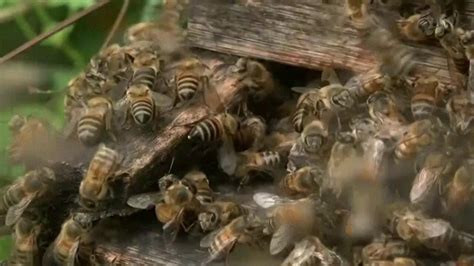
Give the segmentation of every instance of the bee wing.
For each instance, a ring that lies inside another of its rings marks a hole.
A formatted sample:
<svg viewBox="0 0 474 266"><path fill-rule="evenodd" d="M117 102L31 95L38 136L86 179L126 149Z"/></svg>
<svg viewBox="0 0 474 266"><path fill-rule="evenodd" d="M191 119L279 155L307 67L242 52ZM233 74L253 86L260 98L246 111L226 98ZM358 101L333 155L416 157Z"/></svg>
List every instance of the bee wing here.
<svg viewBox="0 0 474 266"><path fill-rule="evenodd" d="M431 199L435 199L431 193L433 193L438 190L436 190L436 185L442 172L442 167L435 168L431 167L432 168L425 168L427 167L421 169L417 176L416 176L411 189L410 194L410 201L415 204L427 200Z"/></svg>
<svg viewBox="0 0 474 266"><path fill-rule="evenodd" d="M5 223L6 226L11 226L15 224L22 215L27 208L31 203L35 197L36 193L32 195L24 198L17 204L9 208L9 209L6 216Z"/></svg>
<svg viewBox="0 0 474 266"><path fill-rule="evenodd" d="M148 193L140 194L132 196L127 200L127 204L131 207L138 209L149 209L153 207L158 202L162 200L164 196L163 193L159 192L151 192L153 193Z"/></svg>
<svg viewBox="0 0 474 266"><path fill-rule="evenodd" d="M321 76L321 80L324 81L325 81L332 85L333 84L341 84L341 82L335 70L332 68L324 67Z"/></svg>
<svg viewBox="0 0 474 266"><path fill-rule="evenodd" d="M70 246L70 251L67 258L66 262L66 266L72 266L76 265L76 256L78 249L79 245L79 241L75 241L71 247Z"/></svg>
<svg viewBox="0 0 474 266"><path fill-rule="evenodd" d="M288 225L282 225L274 233L270 242L270 248L269 250L271 255L275 255L279 253L285 249L290 243L291 245L292 237L292 228Z"/></svg>
<svg viewBox="0 0 474 266"><path fill-rule="evenodd" d="M213 111L217 113L223 112L224 110L224 105L217 91L216 86L210 82L209 77L205 76L201 76L201 83L203 87L203 91L202 89L204 103Z"/></svg>
<svg viewBox="0 0 474 266"><path fill-rule="evenodd" d="M303 94L309 91L314 89L315 88L307 87L292 87L291 89L292 91L297 93L299 94Z"/></svg>
<svg viewBox="0 0 474 266"><path fill-rule="evenodd" d="M211 232L202 238L200 242L200 247L205 248L209 248L213 242L216 236L220 233L223 228L219 228Z"/></svg>
<svg viewBox="0 0 474 266"><path fill-rule="evenodd" d="M182 219L184 212L184 208L180 208L182 209L169 221L165 224L163 226L163 237L167 243L172 243L175 241L180 228Z"/></svg>
<svg viewBox="0 0 474 266"><path fill-rule="evenodd" d="M164 94L157 92L152 91L152 96L157 106L161 107L170 108L173 106L173 99L170 97Z"/></svg>
<svg viewBox="0 0 474 266"><path fill-rule="evenodd" d="M253 195L253 199L260 207L265 208L265 209L270 208L282 203L290 201L285 199L284 199L277 195L271 193L263 192L258 192Z"/></svg>
<svg viewBox="0 0 474 266"><path fill-rule="evenodd" d="M66 139L70 139L77 130L77 127L78 123L84 112L84 110L75 110L71 113L71 117L68 122L65 126L63 130L63 134Z"/></svg>
<svg viewBox="0 0 474 266"><path fill-rule="evenodd" d="M221 146L218 151L218 159L220 168L227 174L229 175L233 175L235 173L237 166L238 161L238 157L236 152L234 148L233 142L231 140L225 139L227 140L224 140Z"/></svg>

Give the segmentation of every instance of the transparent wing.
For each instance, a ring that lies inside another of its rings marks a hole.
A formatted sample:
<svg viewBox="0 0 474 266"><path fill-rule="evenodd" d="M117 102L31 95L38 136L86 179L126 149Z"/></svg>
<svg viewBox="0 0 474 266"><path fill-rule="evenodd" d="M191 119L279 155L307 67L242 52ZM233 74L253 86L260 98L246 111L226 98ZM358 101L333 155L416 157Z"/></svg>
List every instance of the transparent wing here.
<svg viewBox="0 0 474 266"><path fill-rule="evenodd" d="M205 248L209 248L217 235L219 234L222 229L223 228L221 228L214 231L213 231L202 238L200 242L200 247Z"/></svg>
<svg viewBox="0 0 474 266"><path fill-rule="evenodd" d="M279 253L285 249L290 243L291 245L292 235L292 230L290 226L288 225L282 225L274 233L270 242L270 248L269 250L271 255L275 255Z"/></svg>
<svg viewBox="0 0 474 266"><path fill-rule="evenodd" d="M285 200L279 196L271 193L263 192L258 192L253 195L253 200L261 207L266 209L269 208L273 207L278 204L285 202L287 202L287 200Z"/></svg>
<svg viewBox="0 0 474 266"><path fill-rule="evenodd" d="M307 87L292 87L291 90L296 93L303 94L314 89L315 88Z"/></svg>
<svg viewBox="0 0 474 266"><path fill-rule="evenodd" d="M173 104L173 99L170 97L164 94L152 91L153 99L154 99L157 106L165 108L172 108Z"/></svg>
<svg viewBox="0 0 474 266"><path fill-rule="evenodd" d="M410 193L410 201L413 203L419 203L427 199L433 192L437 191L436 187L437 181L438 181L442 171L442 167L435 168L433 167L427 168L426 167L421 169L419 173L415 178Z"/></svg>
<svg viewBox="0 0 474 266"><path fill-rule="evenodd" d="M34 199L36 194L32 194L31 196L23 198L18 204L11 207L9 209L6 216L5 223L6 226L11 226L15 224Z"/></svg>
<svg viewBox="0 0 474 266"><path fill-rule="evenodd" d="M183 207L173 218L165 224L163 226L163 238L165 239L166 243L172 243L175 241L180 229L182 219L184 211Z"/></svg>
<svg viewBox="0 0 474 266"><path fill-rule="evenodd" d="M163 193L159 192L151 192L153 193L148 193L140 194L132 196L127 200L127 204L131 207L138 209L149 209L154 207L158 202L162 201L164 196Z"/></svg>
<svg viewBox="0 0 474 266"><path fill-rule="evenodd" d="M218 159L220 168L227 174L229 175L233 175L235 173L237 166L238 161L238 157L233 144L232 140L228 139L224 140L218 151Z"/></svg>
<svg viewBox="0 0 474 266"><path fill-rule="evenodd" d="M202 90L204 103L213 111L217 113L223 112L225 108L223 103L218 93L215 85L211 83L210 79L206 76L202 76L201 78L201 82L203 87L203 92Z"/></svg>
<svg viewBox="0 0 474 266"><path fill-rule="evenodd" d="M324 67L321 76L321 80L324 81L328 82L330 84L341 84L341 82L335 70L332 68Z"/></svg>

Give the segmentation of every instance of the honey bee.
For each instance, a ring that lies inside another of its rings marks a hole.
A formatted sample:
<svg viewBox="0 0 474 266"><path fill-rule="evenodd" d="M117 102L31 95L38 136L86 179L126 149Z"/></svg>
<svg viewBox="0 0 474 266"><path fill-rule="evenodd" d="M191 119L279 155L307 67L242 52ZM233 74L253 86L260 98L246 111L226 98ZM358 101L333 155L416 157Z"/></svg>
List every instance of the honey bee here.
<svg viewBox="0 0 474 266"><path fill-rule="evenodd" d="M303 196L307 196L318 191L320 186L322 182L322 176L323 174L320 169L309 167L311 166L306 166L288 174L281 180L279 184L280 188L286 195L290 196L299 195Z"/></svg>
<svg viewBox="0 0 474 266"><path fill-rule="evenodd" d="M64 102L65 109L66 113L66 116L70 121L73 117L73 112L75 108L80 108L82 107L81 103L86 101L89 99L103 94L102 88L104 80L102 79L92 78L86 72L82 72L76 77L70 80L67 86L68 90L65 97Z"/></svg>
<svg viewBox="0 0 474 266"><path fill-rule="evenodd" d="M396 145L394 152L395 157L396 161L402 161L413 160L418 156L425 152L429 149L441 144L441 138L443 130L440 121L436 119L425 119L416 121L409 125L407 129L401 138Z"/></svg>
<svg viewBox="0 0 474 266"><path fill-rule="evenodd" d="M435 19L431 13L432 12L426 12L423 14L414 14L406 18L401 19L397 21L397 25L399 29L401 35L405 38L412 41L426 41L433 37L434 37L434 33L436 28L436 23Z"/></svg>
<svg viewBox="0 0 474 266"><path fill-rule="evenodd" d="M46 259L51 259L55 264L64 265L73 265L76 263L79 246L84 239L85 239L92 228L92 219L87 214L83 213L75 213L68 219L62 224L61 230L59 234L55 240L50 248L51 249L51 253L50 257L45 255ZM49 265L53 262L50 262L45 264Z"/></svg>
<svg viewBox="0 0 474 266"><path fill-rule="evenodd" d="M246 185L249 181L252 175L260 173L266 173L271 175L276 171L277 171L279 166L282 166L283 162L282 156L277 152L272 151L254 152L249 151L245 151L238 154L237 165L236 170L234 174L236 177L241 179L240 186Z"/></svg>
<svg viewBox="0 0 474 266"><path fill-rule="evenodd" d="M368 71L354 76L349 79L344 86L348 89L355 98L360 99L364 99L376 92L382 90L386 88L390 82L390 80L387 75L385 75L377 69L372 69Z"/></svg>
<svg viewBox="0 0 474 266"><path fill-rule="evenodd" d="M6 214L5 224L8 226L15 224L18 220L29 207L34 205L52 193L52 185L56 180L54 172L50 169L45 167L40 169L27 172L25 175L18 179L11 185L7 186L3 191L0 203L0 214Z"/></svg>
<svg viewBox="0 0 474 266"><path fill-rule="evenodd" d="M432 210L440 196L439 195L444 177L450 173L452 169L452 163L445 153L439 152L434 152L427 155L422 167L414 179L410 193L410 202L420 207L424 210Z"/></svg>
<svg viewBox="0 0 474 266"><path fill-rule="evenodd" d="M296 107L296 111L293 117L292 121L296 132L302 132L303 128L307 121L309 115L316 112L316 110L322 109L324 108L323 103L318 101L319 95L315 89L310 91L306 92L299 97Z"/></svg>
<svg viewBox="0 0 474 266"><path fill-rule="evenodd" d="M386 260L392 260L398 257L411 257L415 255L415 252L408 245L405 241L399 240L383 237L383 239L377 239L373 242L362 249L362 258L365 263L373 261Z"/></svg>
<svg viewBox="0 0 474 266"><path fill-rule="evenodd" d="M212 231L223 227L229 223L236 218L240 216L248 214L248 210L239 204L235 202L231 201L223 201L219 200L214 202L207 204L203 207L205 209L199 214L198 219L201 227L203 231Z"/></svg>
<svg viewBox="0 0 474 266"><path fill-rule="evenodd" d="M473 189L474 181L471 177L470 173L472 166L464 164L456 170L456 171L451 182L447 184L446 197L445 195L444 206L445 210L450 214L456 214L465 209L465 208L472 198L472 193Z"/></svg>
<svg viewBox="0 0 474 266"><path fill-rule="evenodd" d="M86 208L91 209L97 207L100 201L105 200L108 195L112 195L112 192L109 187L110 183L114 181L115 177L115 173L119 167L122 159L118 152L102 144L99 147L90 163L87 171L80 185L79 192L81 205Z"/></svg>
<svg viewBox="0 0 474 266"><path fill-rule="evenodd" d="M457 34L461 44L463 47L465 52L465 56L470 60L474 58L474 45L473 47L474 39L474 31L472 30L465 30L461 28L457 28L456 31Z"/></svg>
<svg viewBox="0 0 474 266"><path fill-rule="evenodd" d="M263 236L263 223L255 214L249 213L249 214L238 217L233 220L228 224L220 229L213 231L202 239L199 245L204 248L209 248L210 256L203 264L207 264L213 261L219 260L227 258L228 254L232 251L236 244L259 244L261 239Z"/></svg>
<svg viewBox="0 0 474 266"><path fill-rule="evenodd" d="M95 97L88 100L84 107L85 108L77 123L77 132L79 140L84 144L89 146L94 145L100 142L106 132L112 140L115 140L116 138L113 132L113 104L111 100L105 97ZM76 126L74 122L70 122L72 126Z"/></svg>
<svg viewBox="0 0 474 266"><path fill-rule="evenodd" d="M26 117L18 115L14 115L9 122L9 128L12 133L12 142L8 148L8 152L10 161L15 164L22 163L29 163L36 160L42 156L47 155L52 151L48 149L52 149L55 145L56 138L55 133L49 123L41 119L32 117ZM38 152L38 147L42 147L41 156Z"/></svg>
<svg viewBox="0 0 474 266"><path fill-rule="evenodd" d="M292 252L288 256L282 264L282 266L289 266L312 265L329 265L338 266L349 265L339 255L327 247L320 241L318 237L314 236L310 236L305 238L296 244Z"/></svg>
<svg viewBox="0 0 474 266"><path fill-rule="evenodd" d="M449 117L451 129L458 134L464 135L471 131L472 127L471 123L474 117L474 105L470 102L468 97L466 93L461 93L452 96L448 101L446 107Z"/></svg>
<svg viewBox="0 0 474 266"><path fill-rule="evenodd" d="M335 230L334 225L334 217L329 217L328 206L314 195L297 200L288 200L281 198L276 195L261 192L254 194L253 198L256 203L267 210L268 225L265 231L272 236L270 243L270 254L274 255L278 254L295 243L300 241L307 236L313 234L323 237L327 236L328 230Z"/></svg>
<svg viewBox="0 0 474 266"><path fill-rule="evenodd" d="M245 150L256 151L260 150L263 146L266 133L266 125L263 119L259 117L255 116L251 116L244 120L241 124L240 128L235 135L234 142L234 146L236 147L236 151L243 151Z"/></svg>
<svg viewBox="0 0 474 266"><path fill-rule="evenodd" d="M9 260L8 265L38 265L40 261L39 260L38 239L41 229L41 225L38 218L33 215L35 214L25 213L25 215L20 218L14 227L14 232L13 236L14 240L14 247L11 256Z"/></svg>
<svg viewBox="0 0 474 266"><path fill-rule="evenodd" d="M143 126L148 125L158 117L159 113L159 108L168 107L172 106L172 101L168 96L151 90L153 88L157 71L154 67L147 67L136 70L132 79L130 87L126 90L126 95L122 101L118 103L118 105L126 108L126 118L131 116L136 125Z"/></svg>
<svg viewBox="0 0 474 266"><path fill-rule="evenodd" d="M174 75L169 83L174 87L175 95L173 107L180 102L187 102L193 98L197 93L204 93L206 83L205 79L207 79L206 72L208 69L207 65L206 65L197 58L187 58L173 66L175 74Z"/></svg>
<svg viewBox="0 0 474 266"><path fill-rule="evenodd" d="M463 45L462 45L459 37L456 30L458 22L458 18L457 13L453 13L453 15L449 16L445 14L442 14L438 22L437 26L435 30L435 36L439 41L441 45L447 52L449 56L457 70L461 73L467 73L468 67L468 62ZM450 63L450 61L447 62Z"/></svg>
<svg viewBox="0 0 474 266"><path fill-rule="evenodd" d="M474 249L474 236L465 232L454 229L449 222L441 219L435 219L426 217L420 212L414 211L406 208L397 209L391 212L391 215L387 218L388 227L391 232L405 241L411 246L422 246L430 250L456 257L462 254L471 254Z"/></svg>
<svg viewBox="0 0 474 266"><path fill-rule="evenodd" d="M391 95L385 92L376 92L370 96L367 100L367 104L369 109L369 114L372 119L380 124L386 125L389 124L403 125L407 123L407 119L403 115L400 110L399 110L395 101Z"/></svg>
<svg viewBox="0 0 474 266"><path fill-rule="evenodd" d="M195 196L198 201L202 204L210 203L214 201L214 193L212 189L211 189L209 185L209 181L206 175L202 172L197 170L194 170L189 172L182 178L186 181L196 189Z"/></svg>
<svg viewBox="0 0 474 266"><path fill-rule="evenodd" d="M438 109L438 105L440 104L440 98L441 94L439 86L440 86L439 82L435 76L431 76L429 77L420 77L415 80L414 87L414 92L413 96L411 100L411 109L413 117L417 120L428 118L435 114Z"/></svg>
<svg viewBox="0 0 474 266"><path fill-rule="evenodd" d="M275 84L271 73L260 62L246 58L239 58L235 64L234 70L244 76L242 83L248 90L248 92L252 99L255 99L256 101L260 101L271 95L277 93Z"/></svg>

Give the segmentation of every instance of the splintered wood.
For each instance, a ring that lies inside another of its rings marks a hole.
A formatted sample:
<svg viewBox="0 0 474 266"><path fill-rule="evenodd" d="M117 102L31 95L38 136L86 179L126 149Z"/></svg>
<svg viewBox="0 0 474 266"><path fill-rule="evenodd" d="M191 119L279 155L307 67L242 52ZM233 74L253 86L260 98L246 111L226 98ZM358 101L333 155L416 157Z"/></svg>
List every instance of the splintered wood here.
<svg viewBox="0 0 474 266"><path fill-rule="evenodd" d="M302 67L320 69L324 67L347 69L357 73L366 71L376 66L376 61L370 51L361 47L358 32L345 19L344 0L296 0L291 2L274 0L254 0L252 5L247 5L242 1L235 1L195 0L191 9L188 27L188 38L191 45L219 52L264 59ZM452 82L448 68L446 54L441 47L432 45L423 45L410 43L409 46L415 49L417 56L416 73L423 74L435 74L441 82L448 84ZM474 8L474 3L468 2L466 6L465 16L470 16Z"/></svg>

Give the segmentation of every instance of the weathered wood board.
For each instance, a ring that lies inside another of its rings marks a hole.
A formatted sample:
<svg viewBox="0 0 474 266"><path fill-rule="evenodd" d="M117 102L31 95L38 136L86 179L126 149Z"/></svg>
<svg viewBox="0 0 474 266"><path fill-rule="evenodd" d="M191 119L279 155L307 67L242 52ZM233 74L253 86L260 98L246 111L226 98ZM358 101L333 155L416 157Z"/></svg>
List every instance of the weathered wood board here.
<svg viewBox="0 0 474 266"><path fill-rule="evenodd" d="M192 2L188 27L189 43L194 46L219 52L264 59L302 67L320 69L327 66L350 70L357 73L365 71L375 66L376 62L370 51L361 47L357 31L347 21L344 16L344 0L296 0L292 1L270 0L244 0L240 1L226 0L196 0ZM419 57L416 71L419 73L436 74L443 83L451 83L445 51L439 46L410 43ZM469 21L474 14L474 1L466 1L466 7L463 14Z"/></svg>

